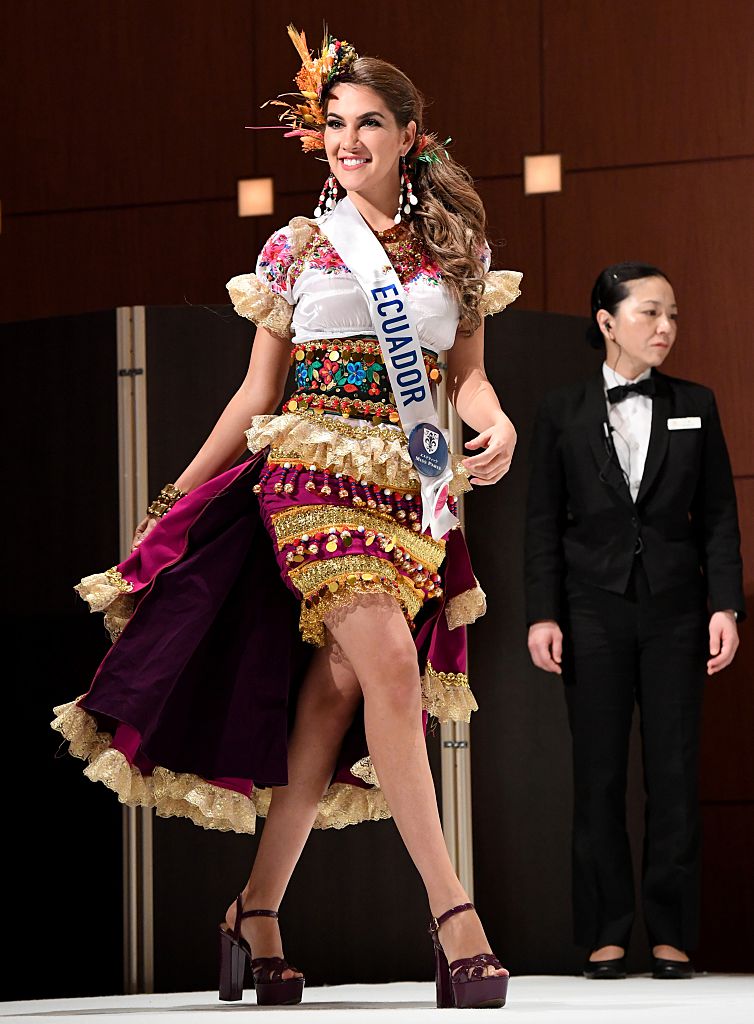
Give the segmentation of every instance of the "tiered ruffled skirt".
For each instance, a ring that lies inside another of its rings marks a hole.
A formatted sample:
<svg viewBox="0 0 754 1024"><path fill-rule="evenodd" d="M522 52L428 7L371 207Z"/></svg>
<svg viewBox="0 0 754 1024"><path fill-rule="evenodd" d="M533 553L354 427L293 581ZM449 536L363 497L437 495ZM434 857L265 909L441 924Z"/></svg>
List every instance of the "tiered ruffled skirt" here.
<svg viewBox="0 0 754 1024"><path fill-rule="evenodd" d="M84 578L77 589L93 611L102 611L114 642L84 697L57 708L53 727L69 741L71 754L89 761L84 774L109 786L124 804L154 807L160 816L183 816L206 828L254 833L256 816L266 814L273 787L287 783L287 739L312 646L326 642L326 617L333 610L376 590L395 596L413 632L422 675L422 701L425 718L466 721L476 706L466 675L465 625L484 612L484 597L474 577L460 530L439 541L421 533L418 485L401 430L302 411L255 418L247 435L251 459L202 485L178 503L131 556L113 569ZM314 827L326 828L389 817L389 811L370 763L360 711L344 740L329 789L322 800ZM450 488L453 494L469 488L460 468Z"/></svg>

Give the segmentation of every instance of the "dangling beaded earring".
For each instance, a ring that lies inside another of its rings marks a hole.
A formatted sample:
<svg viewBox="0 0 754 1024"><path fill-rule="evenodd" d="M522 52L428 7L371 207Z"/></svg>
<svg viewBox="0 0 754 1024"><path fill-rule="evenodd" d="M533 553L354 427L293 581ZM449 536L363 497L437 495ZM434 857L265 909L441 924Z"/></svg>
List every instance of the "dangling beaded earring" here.
<svg viewBox="0 0 754 1024"><path fill-rule="evenodd" d="M398 208L394 221L396 225L401 223L402 218L402 214L410 215L412 206L418 205L418 200L413 193L413 184L409 175L407 162L405 156L400 156L400 175L401 187Z"/></svg>
<svg viewBox="0 0 754 1024"><path fill-rule="evenodd" d="M321 217L326 210L331 210L336 206L338 195L338 185L336 177L331 172L324 185L319 198L319 202L314 212L315 219Z"/></svg>

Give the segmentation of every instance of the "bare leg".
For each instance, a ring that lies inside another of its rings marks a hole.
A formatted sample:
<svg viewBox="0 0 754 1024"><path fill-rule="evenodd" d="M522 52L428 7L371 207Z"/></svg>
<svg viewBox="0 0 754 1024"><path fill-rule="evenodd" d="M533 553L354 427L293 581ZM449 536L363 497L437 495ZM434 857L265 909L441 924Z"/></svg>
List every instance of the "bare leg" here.
<svg viewBox="0 0 754 1024"><path fill-rule="evenodd" d="M421 721L421 686L415 646L409 629L395 599L388 595L371 595L334 613L327 620L328 627L353 667L364 695L366 732L369 750L380 784L404 843L425 885L432 915L437 916L452 907L469 901L451 865L442 830ZM442 926L440 938L449 960L491 951L482 926L476 913L468 912L454 917Z"/></svg>
<svg viewBox="0 0 754 1024"><path fill-rule="evenodd" d="M275 788L250 877L243 891L245 909L270 909L277 910L312 827L317 811L317 806L330 781L340 745L361 699L361 691L352 667L336 646L330 644L315 653L299 694L294 727L289 740L288 755L288 786ZM244 921L242 931L256 957L283 956L282 945L277 921L270 918L251 918ZM226 921L230 928L234 925L235 902L228 909ZM283 977L294 977L293 972L285 972Z"/></svg>

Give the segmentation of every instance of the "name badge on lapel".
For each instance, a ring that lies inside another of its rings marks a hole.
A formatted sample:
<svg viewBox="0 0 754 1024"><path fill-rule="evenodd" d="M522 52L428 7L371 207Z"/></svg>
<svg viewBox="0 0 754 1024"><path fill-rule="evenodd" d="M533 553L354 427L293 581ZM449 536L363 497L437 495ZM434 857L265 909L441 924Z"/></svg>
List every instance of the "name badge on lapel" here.
<svg viewBox="0 0 754 1024"><path fill-rule="evenodd" d="M667 423L668 430L701 429L701 417L695 416L686 417L668 418Z"/></svg>

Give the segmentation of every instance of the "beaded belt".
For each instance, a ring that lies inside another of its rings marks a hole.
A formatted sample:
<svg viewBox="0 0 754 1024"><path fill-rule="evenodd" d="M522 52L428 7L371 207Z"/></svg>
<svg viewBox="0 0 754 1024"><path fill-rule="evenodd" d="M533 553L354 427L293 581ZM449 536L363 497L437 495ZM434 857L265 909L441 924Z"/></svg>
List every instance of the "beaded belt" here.
<svg viewBox="0 0 754 1024"><path fill-rule="evenodd" d="M331 412L347 417L371 418L375 424L385 421L399 424L400 418L395 405L379 343L375 338L349 338L337 340L319 340L294 346L292 356L297 389L285 405L285 410L292 412L308 409L318 412ZM433 385L439 384L442 378L435 353L423 349L424 360L428 376Z"/></svg>

